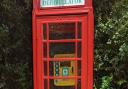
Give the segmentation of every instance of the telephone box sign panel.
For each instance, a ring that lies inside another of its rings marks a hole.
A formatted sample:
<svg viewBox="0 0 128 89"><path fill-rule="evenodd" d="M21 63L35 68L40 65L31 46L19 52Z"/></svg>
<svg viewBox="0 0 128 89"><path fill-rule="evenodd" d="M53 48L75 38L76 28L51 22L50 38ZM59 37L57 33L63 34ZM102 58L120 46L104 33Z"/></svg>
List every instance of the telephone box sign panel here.
<svg viewBox="0 0 128 89"><path fill-rule="evenodd" d="M43 7L53 7L66 6L70 6L83 5L85 4L85 0L41 0L40 2L40 6Z"/></svg>

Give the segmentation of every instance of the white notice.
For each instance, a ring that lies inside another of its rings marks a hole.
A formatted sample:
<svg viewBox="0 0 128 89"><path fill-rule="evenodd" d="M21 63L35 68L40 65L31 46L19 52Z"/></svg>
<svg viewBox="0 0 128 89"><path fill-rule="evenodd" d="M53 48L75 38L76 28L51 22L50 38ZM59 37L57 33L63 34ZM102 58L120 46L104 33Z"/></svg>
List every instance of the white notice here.
<svg viewBox="0 0 128 89"><path fill-rule="evenodd" d="M80 5L84 5L85 4L85 0L40 0L40 6L43 7L53 7L66 6L71 6Z"/></svg>

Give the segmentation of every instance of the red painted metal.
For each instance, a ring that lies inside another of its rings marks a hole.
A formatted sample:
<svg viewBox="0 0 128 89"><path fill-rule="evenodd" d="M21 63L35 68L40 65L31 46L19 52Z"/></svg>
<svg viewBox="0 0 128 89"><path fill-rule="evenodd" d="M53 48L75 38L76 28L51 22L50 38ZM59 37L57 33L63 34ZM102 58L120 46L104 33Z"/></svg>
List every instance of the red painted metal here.
<svg viewBox="0 0 128 89"><path fill-rule="evenodd" d="M93 87L93 65L94 59L93 61L94 57L94 52L93 54L94 50L94 22L93 9L90 9L90 11L88 15L89 16L88 19L88 89L93 89L92 85Z"/></svg>
<svg viewBox="0 0 128 89"><path fill-rule="evenodd" d="M48 8L40 8L39 4L40 2L40 0L33 0L33 18L32 22L33 26L32 25L33 31L32 29L33 35L33 73L34 85L34 89L50 89L51 83L50 81L54 79L75 79L75 87L73 88L68 88L71 89L79 89L78 83L80 83L76 80L80 79L81 81L81 89L93 89L93 60L94 38L94 18L93 13L92 0L87 0L85 1L85 5L81 6L60 7ZM73 23L71 22L75 23L75 38L73 39L69 39L53 40L49 39L49 32L50 28L49 27L49 23ZM74 43L75 45L75 58L51 58L49 52L50 54L50 47L49 47L51 43ZM73 76L58 76L60 77L50 75L50 62L54 62L55 61L74 61L75 63L75 75ZM81 34L82 38L80 39L78 39L78 22L81 22L82 26L82 32ZM47 34L47 38L45 40L41 37L43 37L43 30L42 26L45 22L46 26ZM78 58L78 51L77 46L78 48L78 42L81 42L82 49L81 54L82 55L81 58ZM77 75L78 67L78 61L82 62L81 63L81 76ZM45 51L43 51L44 43L46 43L47 47L47 55L45 59L43 55ZM44 73L44 70L46 70L44 66L44 62L46 62L47 70L47 74L45 77ZM61 88L59 89L65 89L63 88L65 87ZM46 80L48 81L43 81ZM46 86L45 88L43 87Z"/></svg>
<svg viewBox="0 0 128 89"><path fill-rule="evenodd" d="M81 86L83 89L87 89L86 88L89 89L89 88L87 88L87 84L88 80L86 79L88 78L87 75L88 77L87 72L88 68L87 67L88 63L86 62L88 61L87 58L88 54L87 56L88 51L87 53L87 45L88 47L87 43L87 39L88 41L87 36L87 31L88 33L87 29L87 16L82 19L85 21L83 21L82 25L83 23L82 32L82 50L83 48L82 53L82 60L83 58L82 62L81 67L82 65L82 73L81 78L82 76L82 82L81 80L82 84ZM84 20L85 18L86 20Z"/></svg>
<svg viewBox="0 0 128 89"><path fill-rule="evenodd" d="M33 28L32 32L33 36L32 34L33 38L32 36L33 40L32 38L33 42L33 73L34 85L34 89L37 89L37 70L36 72L37 68L36 65L37 65L36 61L36 57L37 55L35 51L36 51L36 46L37 48L36 43L36 30L33 29L36 29L36 21L35 17L36 17L34 12L33 11L33 15L32 24L33 25L32 28Z"/></svg>

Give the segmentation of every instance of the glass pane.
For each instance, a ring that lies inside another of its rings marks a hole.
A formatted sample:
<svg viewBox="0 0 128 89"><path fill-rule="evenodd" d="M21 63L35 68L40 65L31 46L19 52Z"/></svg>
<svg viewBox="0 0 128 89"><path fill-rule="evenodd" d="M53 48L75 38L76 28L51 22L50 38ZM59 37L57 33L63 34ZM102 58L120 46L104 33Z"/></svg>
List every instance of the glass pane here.
<svg viewBox="0 0 128 89"><path fill-rule="evenodd" d="M44 89L48 89L47 85L48 87L48 80L46 79L44 79Z"/></svg>
<svg viewBox="0 0 128 89"><path fill-rule="evenodd" d="M46 40L47 38L47 28L46 24L43 24L43 39Z"/></svg>
<svg viewBox="0 0 128 89"><path fill-rule="evenodd" d="M82 28L81 30L82 27L81 22L78 22L78 37L80 40L81 36L81 32Z"/></svg>
<svg viewBox="0 0 128 89"><path fill-rule="evenodd" d="M49 31L50 35L50 40L54 40L65 39L75 39L75 23L50 23L49 25L49 29L50 33Z"/></svg>
<svg viewBox="0 0 128 89"><path fill-rule="evenodd" d="M78 79L77 84L77 89L81 89L81 79Z"/></svg>
<svg viewBox="0 0 128 89"><path fill-rule="evenodd" d="M80 76L81 76L81 61L78 61L77 64L78 68L77 66L78 69L76 70L78 70L77 75Z"/></svg>
<svg viewBox="0 0 128 89"><path fill-rule="evenodd" d="M47 69L48 71L47 67L47 63L48 62L44 61L44 76L47 76Z"/></svg>
<svg viewBox="0 0 128 89"><path fill-rule="evenodd" d="M78 42L78 48L77 46L78 51L77 54L78 58L81 58L81 50L82 52L81 47L81 42Z"/></svg>
<svg viewBox="0 0 128 89"><path fill-rule="evenodd" d="M75 79L51 79L50 82L50 89L75 89Z"/></svg>
<svg viewBox="0 0 128 89"><path fill-rule="evenodd" d="M75 43L51 43L50 46L50 53L49 53L51 58L57 58L57 57L61 58L65 58L66 57L64 56L65 54L67 59L67 55L69 57L72 58L74 57L70 55L72 54L73 56L75 53ZM69 56L68 55L69 54Z"/></svg>
<svg viewBox="0 0 128 89"><path fill-rule="evenodd" d="M50 67L50 71L48 72L50 72L50 76L57 76L55 77L61 76L65 76L63 77L68 76L75 76L75 62L73 61L51 61L49 67Z"/></svg>
<svg viewBox="0 0 128 89"><path fill-rule="evenodd" d="M47 56L47 43L43 43L43 58L46 58Z"/></svg>
<svg viewBox="0 0 128 89"><path fill-rule="evenodd" d="M49 68L49 74L50 76L54 76L54 62L49 62L49 66L50 70Z"/></svg>

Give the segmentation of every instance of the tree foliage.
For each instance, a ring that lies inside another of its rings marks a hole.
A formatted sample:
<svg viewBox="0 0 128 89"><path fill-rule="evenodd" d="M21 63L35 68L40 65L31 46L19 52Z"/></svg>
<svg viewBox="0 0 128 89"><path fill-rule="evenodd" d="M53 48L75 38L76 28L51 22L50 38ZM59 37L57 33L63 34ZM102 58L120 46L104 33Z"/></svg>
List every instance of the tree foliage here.
<svg viewBox="0 0 128 89"><path fill-rule="evenodd" d="M31 41L31 8L32 8L31 4L31 0L1 0L0 3L0 89L32 89L32 68L32 56L31 58L32 53L31 46L32 48Z"/></svg>
<svg viewBox="0 0 128 89"><path fill-rule="evenodd" d="M97 89L101 89L102 84L102 78L105 76L112 77L112 80L108 82L110 82L109 88L102 88L103 89L110 89L110 87L114 87L111 89L127 89L128 87L128 76L127 78L128 72L127 68L128 66L128 26L128 1L126 0L106 0L100 1L101 5L95 0L95 2L97 6L95 6L95 19L96 23L95 28L96 31L95 36L95 87L96 85Z"/></svg>

